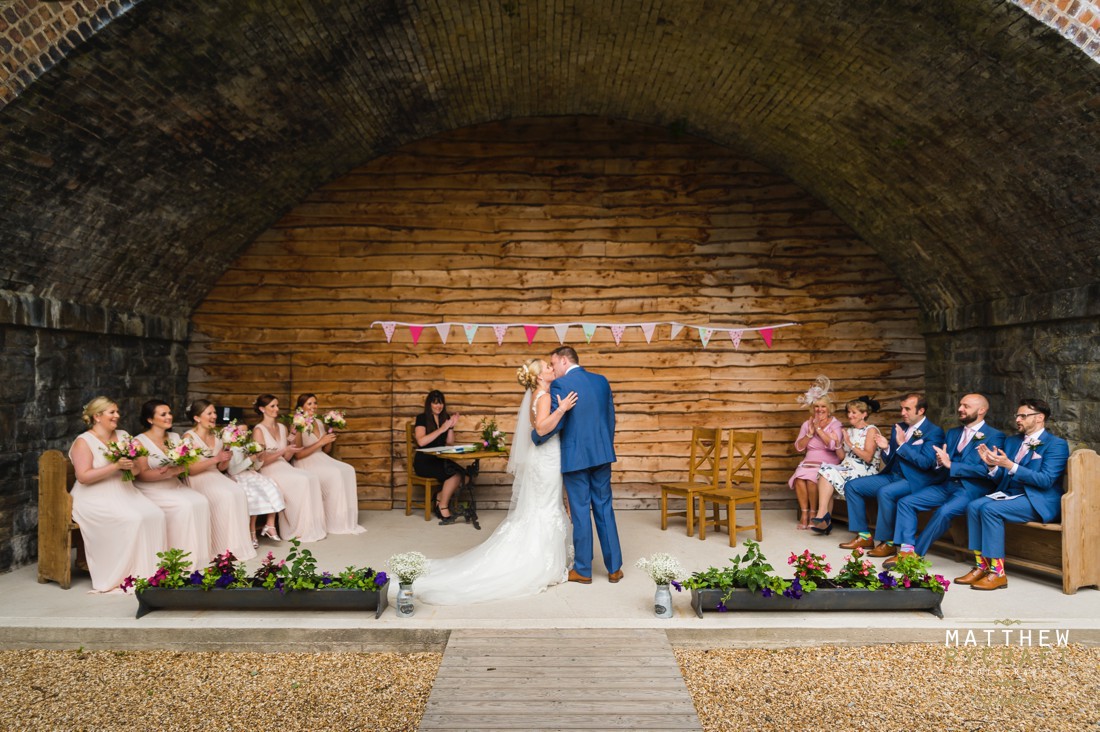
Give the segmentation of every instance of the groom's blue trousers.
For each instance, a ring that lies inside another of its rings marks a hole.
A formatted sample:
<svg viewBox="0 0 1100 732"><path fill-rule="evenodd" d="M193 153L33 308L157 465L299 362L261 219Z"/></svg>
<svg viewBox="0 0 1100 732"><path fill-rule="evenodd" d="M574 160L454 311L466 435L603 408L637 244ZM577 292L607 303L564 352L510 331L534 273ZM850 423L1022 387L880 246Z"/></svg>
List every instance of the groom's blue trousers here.
<svg viewBox="0 0 1100 732"><path fill-rule="evenodd" d="M605 566L609 574L618 571L622 565L622 557L615 518L612 506L611 475L611 464L605 464L582 470L563 473L563 479L569 501L575 551L574 571L587 577L592 577L592 562L593 550L592 523L594 519Z"/></svg>

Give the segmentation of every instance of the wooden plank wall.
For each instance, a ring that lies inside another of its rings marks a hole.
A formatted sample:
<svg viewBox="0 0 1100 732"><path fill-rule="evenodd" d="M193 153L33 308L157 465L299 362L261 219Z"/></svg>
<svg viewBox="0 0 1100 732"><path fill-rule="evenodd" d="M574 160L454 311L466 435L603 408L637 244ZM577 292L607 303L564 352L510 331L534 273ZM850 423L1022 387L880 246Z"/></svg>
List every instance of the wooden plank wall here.
<svg viewBox="0 0 1100 732"><path fill-rule="evenodd" d="M923 384L924 352L915 303L869 247L824 206L788 179L723 147L660 129L606 119L561 117L506 121L456 130L408 145L318 189L248 247L196 310L190 357L190 396L249 406L256 395L270 390L286 403L300 392L317 392L322 406L347 409L351 421L338 452L359 470L361 506L382 509L404 503L404 423L418 413L429 388L442 388L469 438L482 415L493 415L510 431L521 394L513 373L522 360L547 353L558 344L552 330L543 330L529 347L521 328L513 328L499 348L491 330L481 329L472 345L456 327L445 345L430 328L415 347L404 327L388 342L372 320L553 323L573 319L608 323L659 320L753 326L793 320L801 325L777 332L771 350L755 334L747 334L738 351L724 335L705 348L688 328L674 342L666 325L647 344L640 329L629 329L618 347L605 328L587 345L579 327L568 334L584 365L608 376L614 388L619 419L614 480L620 507L652 506L657 482L681 477L691 426L700 424L765 430L765 490L786 499L785 480L798 460L790 446L806 413L795 401L819 372L831 376L842 399L868 392L896 404L898 394ZM485 503L506 502L510 483L502 465L485 464L482 475Z"/></svg>

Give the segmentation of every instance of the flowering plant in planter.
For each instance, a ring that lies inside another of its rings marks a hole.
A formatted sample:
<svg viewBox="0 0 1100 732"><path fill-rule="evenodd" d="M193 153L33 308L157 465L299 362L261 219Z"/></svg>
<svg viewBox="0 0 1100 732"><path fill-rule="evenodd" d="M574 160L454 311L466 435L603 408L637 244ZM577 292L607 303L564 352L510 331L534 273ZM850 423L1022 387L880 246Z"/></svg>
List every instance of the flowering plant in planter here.
<svg viewBox="0 0 1100 732"><path fill-rule="evenodd" d="M871 560L865 558L863 551L857 548L849 555L845 556L845 563L840 569L833 581L838 587L859 588L873 591L883 588L883 582L879 579L877 569Z"/></svg>
<svg viewBox="0 0 1100 732"><path fill-rule="evenodd" d="M679 592L683 588L679 580L685 576L686 572L677 560L667 553L655 553L649 559L641 558L637 561L635 566L647 573L656 584L661 585L670 584Z"/></svg>
<svg viewBox="0 0 1100 732"><path fill-rule="evenodd" d="M478 427L481 431L480 438L482 446L485 450L496 451L503 451L506 447L507 440L505 435L498 427L495 419L486 418L481 420Z"/></svg>
<svg viewBox="0 0 1100 732"><path fill-rule="evenodd" d="M831 565L824 562L825 556L814 554L807 549L797 555L792 552L788 560L788 564L793 566L795 575L794 580L798 582L802 592L810 592L817 588L819 583L824 583L828 581L827 574L831 569Z"/></svg>
<svg viewBox="0 0 1100 732"><path fill-rule="evenodd" d="M751 540L746 540L744 544L746 551L744 557L738 555L730 560L732 566L721 569L712 567L702 572L693 573L683 584L687 588L696 590L709 589L718 589L724 592L722 600L719 604L719 611L725 611L724 603L728 601L735 589L747 589L754 593L758 591L766 597L791 591L792 583L773 574L774 570L760 551L759 544Z"/></svg>

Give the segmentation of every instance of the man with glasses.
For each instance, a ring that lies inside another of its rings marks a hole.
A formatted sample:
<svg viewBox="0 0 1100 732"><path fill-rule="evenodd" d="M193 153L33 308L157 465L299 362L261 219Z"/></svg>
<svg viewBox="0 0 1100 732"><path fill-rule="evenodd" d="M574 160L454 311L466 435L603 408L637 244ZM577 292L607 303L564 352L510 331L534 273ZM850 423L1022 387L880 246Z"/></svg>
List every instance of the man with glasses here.
<svg viewBox="0 0 1100 732"><path fill-rule="evenodd" d="M969 585L976 590L993 590L1008 587L1004 567L1004 524L1034 521L1049 523L1057 521L1060 515L1060 502L1069 450L1067 441L1046 431L1045 424L1051 413L1050 405L1040 398L1022 399L1014 417L1019 434L1006 438L1004 450L979 446L979 455L989 469L989 476L997 482L997 491L970 503L967 509L969 547L975 554L975 567L965 575L955 579L955 583Z"/></svg>

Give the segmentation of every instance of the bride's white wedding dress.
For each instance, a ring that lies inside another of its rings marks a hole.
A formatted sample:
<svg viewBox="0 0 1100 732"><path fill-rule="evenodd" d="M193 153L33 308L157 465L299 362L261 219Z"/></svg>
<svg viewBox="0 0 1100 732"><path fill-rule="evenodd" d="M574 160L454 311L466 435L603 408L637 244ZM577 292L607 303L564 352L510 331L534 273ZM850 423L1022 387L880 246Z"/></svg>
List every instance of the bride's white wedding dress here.
<svg viewBox="0 0 1100 732"><path fill-rule="evenodd" d="M549 586L566 581L572 554L571 525L564 511L559 440L557 434L540 446L535 446L530 438L533 403L546 392L540 392L533 397L528 390L521 405L508 468L514 475L512 498L508 515L492 534L481 544L453 557L429 560L428 573L415 581L414 590L419 600L429 604L444 605L468 604L531 596L543 591Z"/></svg>

